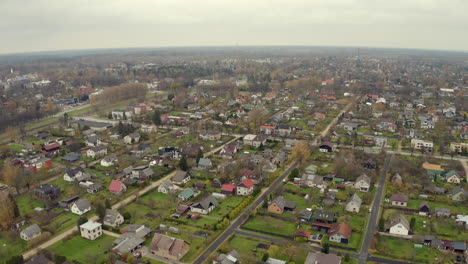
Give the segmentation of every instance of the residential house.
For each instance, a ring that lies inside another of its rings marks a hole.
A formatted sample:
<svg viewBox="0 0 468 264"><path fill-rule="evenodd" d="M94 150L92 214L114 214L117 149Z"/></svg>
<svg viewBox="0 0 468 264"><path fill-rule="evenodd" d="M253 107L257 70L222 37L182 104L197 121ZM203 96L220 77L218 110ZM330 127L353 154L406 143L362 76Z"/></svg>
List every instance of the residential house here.
<svg viewBox="0 0 468 264"><path fill-rule="evenodd" d="M79 167L68 170L65 174L64 173L63 179L68 182L76 182L85 180L90 178L90 177L85 171L82 167Z"/></svg>
<svg viewBox="0 0 468 264"><path fill-rule="evenodd" d="M350 241L352 232L352 230L350 226L344 223L335 223L337 224L332 224L332 225L328 233L329 237L329 240L333 242L346 244Z"/></svg>
<svg viewBox="0 0 468 264"><path fill-rule="evenodd" d="M448 192L448 197L454 201L466 201L468 198L468 191L466 191L462 186L458 186Z"/></svg>
<svg viewBox="0 0 468 264"><path fill-rule="evenodd" d="M346 211L351 212L357 212L357 214L360 210L361 205L362 203L362 199L355 193L350 197L346 203L345 208Z"/></svg>
<svg viewBox="0 0 468 264"><path fill-rule="evenodd" d="M370 177L365 174L362 174L362 175L358 177L353 185L354 188L359 190L363 192L368 192L370 188L371 181Z"/></svg>
<svg viewBox="0 0 468 264"><path fill-rule="evenodd" d="M319 151L322 152L326 153L329 152L333 152L334 147L333 144L334 143L329 142L326 142L322 143L319 147Z"/></svg>
<svg viewBox="0 0 468 264"><path fill-rule="evenodd" d="M280 151L280 153L279 151L272 160L272 161L275 165L280 166L284 165L284 164L287 159L287 155L284 151Z"/></svg>
<svg viewBox="0 0 468 264"><path fill-rule="evenodd" d="M127 188L123 182L121 181L116 180L112 180L110 185L109 188L110 193L115 194L121 194L125 192L126 192Z"/></svg>
<svg viewBox="0 0 468 264"><path fill-rule="evenodd" d="M127 109L115 109L117 110L113 110L111 113L112 118L115 119L126 120L132 117L133 116L133 112L131 110Z"/></svg>
<svg viewBox="0 0 468 264"><path fill-rule="evenodd" d="M189 142L191 143L188 143L181 148L181 154L189 158L196 158L200 150L203 150L203 146L201 144L195 143Z"/></svg>
<svg viewBox="0 0 468 264"><path fill-rule="evenodd" d="M104 145L97 145L99 146L93 147L87 150L87 157L90 158L98 158L107 155L107 147Z"/></svg>
<svg viewBox="0 0 468 264"><path fill-rule="evenodd" d="M457 153L462 153L464 149L466 152L468 149L468 143L458 142L451 142L450 145L450 151Z"/></svg>
<svg viewBox="0 0 468 264"><path fill-rule="evenodd" d="M103 221L103 224L107 226L116 227L117 227L124 223L124 218L117 210L111 209L106 209L105 214Z"/></svg>
<svg viewBox="0 0 468 264"><path fill-rule="evenodd" d="M430 212L430 207L427 202L424 201L420 203L418 207L419 214L425 216L429 214Z"/></svg>
<svg viewBox="0 0 468 264"><path fill-rule="evenodd" d="M145 180L149 179L154 176L154 171L147 165L141 165L143 166L138 166L133 168L132 173L132 177L139 180Z"/></svg>
<svg viewBox="0 0 468 264"><path fill-rule="evenodd" d="M283 196L277 196L268 206L268 212L270 212L276 214L283 214L284 211L294 211L294 210L296 207L296 203L292 201L285 200Z"/></svg>
<svg viewBox="0 0 468 264"><path fill-rule="evenodd" d="M397 206L406 207L408 202L408 196L403 194L397 193L398 194L393 194L391 198L391 202L393 206Z"/></svg>
<svg viewBox="0 0 468 264"><path fill-rule="evenodd" d="M232 184L223 184L221 188L221 193L227 195L232 195L236 194L236 187L235 185L231 183Z"/></svg>
<svg viewBox="0 0 468 264"><path fill-rule="evenodd" d="M186 201L192 198L195 194L195 193L192 188L186 188L188 189L184 189L180 194L179 192L178 198L183 201Z"/></svg>
<svg viewBox="0 0 468 264"><path fill-rule="evenodd" d="M117 156L113 155L105 157L101 160L100 165L104 167L109 167L117 165L118 161L118 160Z"/></svg>
<svg viewBox="0 0 468 264"><path fill-rule="evenodd" d="M312 215L312 211L310 210L304 209L302 210L297 214L296 219L302 222L307 222L311 219Z"/></svg>
<svg viewBox="0 0 468 264"><path fill-rule="evenodd" d="M212 168L212 163L210 159L208 158L200 158L199 162L198 163L198 167L201 169L208 170Z"/></svg>
<svg viewBox="0 0 468 264"><path fill-rule="evenodd" d="M34 189L34 194L35 198L42 201L47 203L52 201L56 199L60 196L61 192L60 188L54 185L46 184L44 184Z"/></svg>
<svg viewBox="0 0 468 264"><path fill-rule="evenodd" d="M189 251L190 247L188 243L183 240L156 233L153 238L149 249L151 253L160 257L167 259L178 261Z"/></svg>
<svg viewBox="0 0 468 264"><path fill-rule="evenodd" d="M320 189L324 189L327 185L325 181L324 180L323 176L321 176L313 174L303 174L303 175L301 179L301 185L304 186L311 187L315 187Z"/></svg>
<svg viewBox="0 0 468 264"><path fill-rule="evenodd" d="M35 256L30 259L26 262L23 263L27 264L54 264L54 262L48 259L45 255L41 254L36 256ZM62 264L71 264L66 262L65 262Z"/></svg>
<svg viewBox="0 0 468 264"><path fill-rule="evenodd" d="M411 146L413 149L420 150L424 150L430 152L432 152L433 148L433 143L434 142L420 139L411 139Z"/></svg>
<svg viewBox="0 0 468 264"><path fill-rule="evenodd" d="M103 144L103 141L96 136L90 136L88 137L87 137L85 141L85 145L89 147L95 147Z"/></svg>
<svg viewBox="0 0 468 264"><path fill-rule="evenodd" d="M324 120L326 117L326 115L322 113L315 113L314 118L318 120Z"/></svg>
<svg viewBox="0 0 468 264"><path fill-rule="evenodd" d="M341 257L334 254L329 253L329 254L309 252L305 261L304 264L341 264Z"/></svg>
<svg viewBox="0 0 468 264"><path fill-rule="evenodd" d="M381 136L375 136L374 138L375 146L382 147L387 147L387 137Z"/></svg>
<svg viewBox="0 0 468 264"><path fill-rule="evenodd" d="M134 144L139 142L141 137L141 135L137 132L133 132L135 133L132 133L124 137L124 143L127 144Z"/></svg>
<svg viewBox="0 0 468 264"><path fill-rule="evenodd" d="M447 182L452 183L460 184L462 180L461 176L456 172L456 171L452 170L447 173L446 173L444 177Z"/></svg>
<svg viewBox="0 0 468 264"><path fill-rule="evenodd" d="M172 194L178 192L180 188L177 185L173 184L171 180L167 180L158 186L158 192L166 194Z"/></svg>
<svg viewBox="0 0 468 264"><path fill-rule="evenodd" d="M172 160L179 160L181 157L181 151L178 149L180 148L172 147L160 147L158 150L158 154L159 156L164 158L168 158Z"/></svg>
<svg viewBox="0 0 468 264"><path fill-rule="evenodd" d="M253 193L254 187L254 182L250 179L244 179L237 187L237 195L241 195L245 196L250 195Z"/></svg>
<svg viewBox="0 0 468 264"><path fill-rule="evenodd" d="M240 259L241 257L239 253L234 249L229 252L225 254L223 253L213 259L212 264L240 264Z"/></svg>
<svg viewBox="0 0 468 264"><path fill-rule="evenodd" d="M294 130L295 129L291 126L287 124L282 124L278 126L277 132L279 136L286 137L290 135L291 135Z"/></svg>
<svg viewBox="0 0 468 264"><path fill-rule="evenodd" d="M81 237L91 240L94 240L102 235L102 224L100 223L95 222L91 221L89 221L79 226L80 230Z"/></svg>
<svg viewBox="0 0 468 264"><path fill-rule="evenodd" d="M218 204L218 202L214 196L213 195L209 195L203 198L199 201L191 205L190 208L191 212L205 214L205 215L210 213Z"/></svg>
<svg viewBox="0 0 468 264"><path fill-rule="evenodd" d="M407 219L401 214L400 214L395 217L389 220L385 225L385 229L391 234L402 235L406 236L409 234L410 230L410 225Z"/></svg>
<svg viewBox="0 0 468 264"><path fill-rule="evenodd" d="M275 134L275 131L276 127L274 126L262 125L264 126L260 126L260 131L266 135L271 135Z"/></svg>
<svg viewBox="0 0 468 264"><path fill-rule="evenodd" d="M312 164L310 165L309 166L305 168L304 172L306 173L304 174L316 174L318 170L318 166Z"/></svg>
<svg viewBox="0 0 468 264"><path fill-rule="evenodd" d="M251 179L254 184L258 184L262 182L263 180L263 178L261 174L254 170L245 169L241 169L239 172L239 177L240 177L242 181L246 179Z"/></svg>
<svg viewBox="0 0 468 264"><path fill-rule="evenodd" d="M401 175L397 173L395 173L392 178L391 180L392 184L397 185L401 185L403 182Z"/></svg>
<svg viewBox="0 0 468 264"><path fill-rule="evenodd" d="M349 131L356 131L358 129L359 125L355 123L342 123L342 126L344 130Z"/></svg>
<svg viewBox="0 0 468 264"><path fill-rule="evenodd" d="M185 171L179 170L178 169L172 179L172 182L175 184L184 184L190 181L191 177L190 173Z"/></svg>
<svg viewBox="0 0 468 264"><path fill-rule="evenodd" d="M326 211L322 209L317 209L313 212L312 216L312 220L315 222L323 223L327 223L329 224L335 222L336 218L335 217L335 213L330 211Z"/></svg>
<svg viewBox="0 0 468 264"><path fill-rule="evenodd" d="M34 224L24 229L20 232L20 237L24 240L29 241L41 235L41 231L40 227L36 224Z"/></svg>
<svg viewBox="0 0 468 264"><path fill-rule="evenodd" d="M451 212L450 208L446 208L436 207L434 210L435 215L438 217L450 217L451 213Z"/></svg>
<svg viewBox="0 0 468 264"><path fill-rule="evenodd" d="M207 131L204 133L200 133L199 138L202 140L217 141L221 140L222 135L220 131Z"/></svg>
<svg viewBox="0 0 468 264"><path fill-rule="evenodd" d="M230 158L234 157L234 155L240 151L241 147L239 143L234 141L235 142L231 142L223 146L224 147L220 150L219 155L223 157Z"/></svg>
<svg viewBox="0 0 468 264"><path fill-rule="evenodd" d="M91 210L91 205L88 199L84 198L81 198L73 203L70 207L70 211L78 215L82 215Z"/></svg>

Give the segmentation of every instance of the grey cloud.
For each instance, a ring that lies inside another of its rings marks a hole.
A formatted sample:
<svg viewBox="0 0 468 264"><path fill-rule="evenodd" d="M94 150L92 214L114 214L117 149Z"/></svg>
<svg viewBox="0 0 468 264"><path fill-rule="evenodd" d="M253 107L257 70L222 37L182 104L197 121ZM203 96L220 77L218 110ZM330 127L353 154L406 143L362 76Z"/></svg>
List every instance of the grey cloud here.
<svg viewBox="0 0 468 264"><path fill-rule="evenodd" d="M241 44L250 45L335 45L415 48L455 50L467 50L468 44L468 1L464 0L308 0L243 0L231 1L209 0L98 0L1 0L0 5L0 32L1 36L0 53L65 49L158 46L225 45Z"/></svg>

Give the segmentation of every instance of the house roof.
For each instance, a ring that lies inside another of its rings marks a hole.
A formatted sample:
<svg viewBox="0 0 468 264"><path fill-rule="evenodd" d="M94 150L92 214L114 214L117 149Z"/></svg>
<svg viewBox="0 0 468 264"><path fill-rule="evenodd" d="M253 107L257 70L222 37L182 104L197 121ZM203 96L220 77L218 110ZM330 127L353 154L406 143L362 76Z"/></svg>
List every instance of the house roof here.
<svg viewBox="0 0 468 264"><path fill-rule="evenodd" d="M356 204L360 207L362 203L362 199L355 193L348 199L347 204L351 202L354 202Z"/></svg>
<svg viewBox="0 0 468 264"><path fill-rule="evenodd" d="M250 188L253 187L254 184L252 180L250 179L246 179L240 183L239 186L240 187Z"/></svg>
<svg viewBox="0 0 468 264"><path fill-rule="evenodd" d="M370 177L365 174L360 175L358 178L357 178L355 182L358 182L362 180L369 184L370 184L371 179L370 178Z"/></svg>
<svg viewBox="0 0 468 264"><path fill-rule="evenodd" d="M186 171L178 170L175 174L172 179L175 182L182 182L187 176L188 178L188 173Z"/></svg>
<svg viewBox="0 0 468 264"><path fill-rule="evenodd" d="M429 162L424 162L422 165L423 168L427 170L442 171L444 171L441 166L442 165L427 163Z"/></svg>
<svg viewBox="0 0 468 264"><path fill-rule="evenodd" d="M294 209L296 207L296 203L294 202L285 200L283 196L279 196L275 198L271 203L275 203L282 209L287 208Z"/></svg>
<svg viewBox="0 0 468 264"><path fill-rule="evenodd" d="M25 234L26 236L31 237L33 236L41 233L41 231L40 227L36 224L33 224L28 227L24 229L23 229L21 233Z"/></svg>
<svg viewBox="0 0 468 264"><path fill-rule="evenodd" d="M351 238L352 228L348 225L344 223L338 223L332 225L330 230L329 231L329 235L331 235L340 234L348 239L350 239Z"/></svg>
<svg viewBox="0 0 468 264"><path fill-rule="evenodd" d="M123 186L124 186L124 183L120 181L114 180L112 180L110 185L109 190L111 192L119 192L121 191Z"/></svg>
<svg viewBox="0 0 468 264"><path fill-rule="evenodd" d="M184 249L187 244L188 246L188 243L183 240L156 233L155 233L150 246L151 249L159 251L160 250L166 250L168 251L170 255L180 257L186 253L188 249Z"/></svg>
<svg viewBox="0 0 468 264"><path fill-rule="evenodd" d="M117 210L110 209L106 209L105 214L104 221L107 222L111 223L115 223L115 222L120 214Z"/></svg>
<svg viewBox="0 0 468 264"><path fill-rule="evenodd" d="M332 221L335 219L335 214L332 212L327 211L320 209L318 209L314 211L313 216L314 219L319 219L323 220Z"/></svg>
<svg viewBox="0 0 468 264"><path fill-rule="evenodd" d="M99 223L93 221L89 221L85 223L81 225L80 224L80 228L83 228L87 230L93 230L98 227L102 225L103 224Z"/></svg>
<svg viewBox="0 0 468 264"><path fill-rule="evenodd" d="M393 194L391 200L393 201L402 202L406 202L407 204L408 200L408 196L407 195L398 193L399 194Z"/></svg>
<svg viewBox="0 0 468 264"><path fill-rule="evenodd" d="M179 195L185 198L186 199L187 199L193 196L194 195L194 191L190 188L186 188L188 189L183 190Z"/></svg>
<svg viewBox="0 0 468 264"><path fill-rule="evenodd" d="M233 190L237 187L233 184L223 184L221 188L221 191L225 191L230 192L235 191Z"/></svg>
<svg viewBox="0 0 468 264"><path fill-rule="evenodd" d="M198 202L193 204L192 207L201 208L206 210L212 206L216 206L218 203L218 202L214 196L210 195L208 195Z"/></svg>
<svg viewBox="0 0 468 264"><path fill-rule="evenodd" d="M53 262L46 258L43 254L36 256L32 257L29 261L25 262L25 264L52 264Z"/></svg>
<svg viewBox="0 0 468 264"><path fill-rule="evenodd" d="M408 230L410 230L410 225L407 219L401 214L399 214L393 218L386 224L386 228L390 228L400 223Z"/></svg>
<svg viewBox="0 0 468 264"><path fill-rule="evenodd" d="M340 264L341 262L341 257L338 256L334 254L329 253L331 254L317 253L309 252L305 261L304 264Z"/></svg>
<svg viewBox="0 0 468 264"><path fill-rule="evenodd" d="M82 198L78 200L74 202L74 203L79 210L82 211L87 209L91 207L91 205L88 199L84 198Z"/></svg>

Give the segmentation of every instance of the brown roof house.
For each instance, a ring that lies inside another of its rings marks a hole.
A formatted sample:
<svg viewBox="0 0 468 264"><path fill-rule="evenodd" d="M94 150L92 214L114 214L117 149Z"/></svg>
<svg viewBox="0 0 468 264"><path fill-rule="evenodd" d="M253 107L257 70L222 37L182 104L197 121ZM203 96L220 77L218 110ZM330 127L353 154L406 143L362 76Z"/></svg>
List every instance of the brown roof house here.
<svg viewBox="0 0 468 264"><path fill-rule="evenodd" d="M395 206L399 206L406 207L408 202L408 196L403 194L393 194L391 200L392 205Z"/></svg>
<svg viewBox="0 0 468 264"><path fill-rule="evenodd" d="M281 214L284 213L285 209L287 211L293 211L296 207L296 203L294 202L285 200L283 196L279 196L276 198L269 204L268 209L269 212L277 214Z"/></svg>
<svg viewBox="0 0 468 264"><path fill-rule="evenodd" d="M344 223L338 223L336 224L332 224L331 228L328 233L329 235L329 240L333 242L342 243L347 244L351 238L352 230L350 226Z"/></svg>
<svg viewBox="0 0 468 264"><path fill-rule="evenodd" d="M168 259L173 260L179 260L189 251L190 247L188 243L183 240L156 233L153 238L150 247L150 252L155 255Z"/></svg>

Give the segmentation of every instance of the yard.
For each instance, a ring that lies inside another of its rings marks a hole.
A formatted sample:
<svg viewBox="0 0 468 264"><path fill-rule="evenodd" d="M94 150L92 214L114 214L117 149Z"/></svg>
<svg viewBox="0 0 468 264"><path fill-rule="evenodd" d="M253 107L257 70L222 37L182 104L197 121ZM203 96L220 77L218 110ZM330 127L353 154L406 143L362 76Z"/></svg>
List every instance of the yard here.
<svg viewBox="0 0 468 264"><path fill-rule="evenodd" d="M107 253L110 249L115 238L111 236L105 235L101 236L95 240L88 240L77 235L68 240L63 240L53 245L50 249L52 252L58 255L66 256L67 260L71 261L75 260L81 263L102 263L106 260L108 255Z"/></svg>
<svg viewBox="0 0 468 264"><path fill-rule="evenodd" d="M385 257L389 257L393 259L401 259L426 263L446 263L447 256L435 249L432 249L425 246L421 248L414 248L414 242L409 240L388 237L380 236L377 239L377 244L375 249L378 253L374 255L379 255Z"/></svg>
<svg viewBox="0 0 468 264"><path fill-rule="evenodd" d="M250 218L248 222L243 227L261 231L276 234L288 236L293 236L296 230L296 226L294 222L290 222L281 220L268 216L255 216Z"/></svg>
<svg viewBox="0 0 468 264"><path fill-rule="evenodd" d="M19 234L15 233L11 231L6 231L8 232L0 232L0 257L1 255L0 262L2 264L6 262L6 260L7 260L13 256L20 254L24 251L25 251L27 246L27 242L19 238Z"/></svg>

